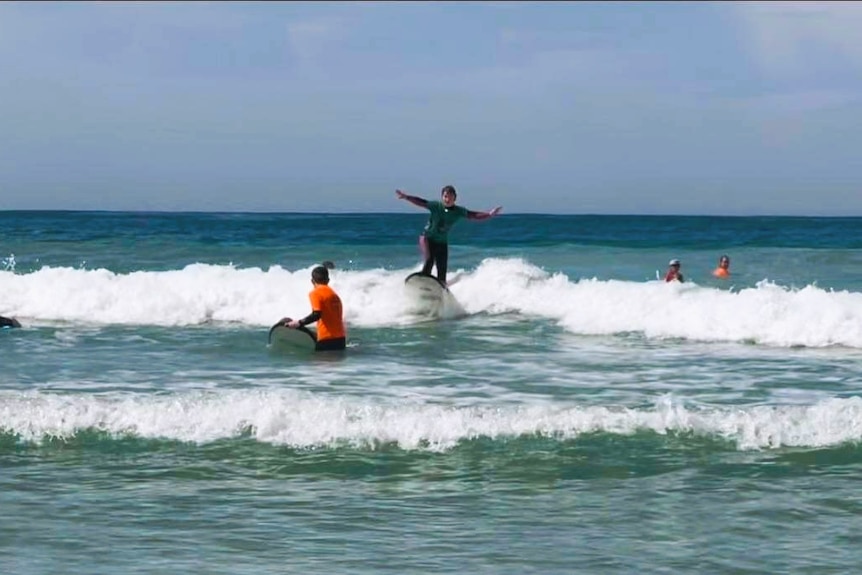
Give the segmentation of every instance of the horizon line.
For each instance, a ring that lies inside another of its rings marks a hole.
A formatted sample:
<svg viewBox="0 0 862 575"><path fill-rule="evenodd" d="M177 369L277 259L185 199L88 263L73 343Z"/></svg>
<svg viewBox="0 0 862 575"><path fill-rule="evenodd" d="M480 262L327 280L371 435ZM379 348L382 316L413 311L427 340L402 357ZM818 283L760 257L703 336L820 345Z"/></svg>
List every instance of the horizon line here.
<svg viewBox="0 0 862 575"><path fill-rule="evenodd" d="M118 209L25 209L0 209L0 213L77 213L128 214L148 214L171 215L193 214L228 215L273 215L344 216L405 215L412 212L398 211L303 211L253 210L164 210ZM714 218L771 218L824 219L847 219L862 218L862 214L856 215L806 215L771 213L749 214L714 214L704 213L700 214L682 213L616 213L576 212L562 213L517 211L512 213L504 211L495 218L510 216L543 216L566 217L636 217L659 218L667 217ZM413 212L418 216L422 212Z"/></svg>

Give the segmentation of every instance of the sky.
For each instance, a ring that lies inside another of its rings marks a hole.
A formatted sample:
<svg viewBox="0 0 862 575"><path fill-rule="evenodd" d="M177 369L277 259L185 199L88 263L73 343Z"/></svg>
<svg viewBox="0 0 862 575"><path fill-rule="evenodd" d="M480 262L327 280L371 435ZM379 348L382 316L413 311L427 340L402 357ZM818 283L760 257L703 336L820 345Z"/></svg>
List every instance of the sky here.
<svg viewBox="0 0 862 575"><path fill-rule="evenodd" d="M459 204L478 211L502 204L505 213L862 216L862 2L85 2L0 2L0 210L33 209L175 211L402 212L416 209L395 199L395 188L434 200L447 183L457 187Z"/></svg>

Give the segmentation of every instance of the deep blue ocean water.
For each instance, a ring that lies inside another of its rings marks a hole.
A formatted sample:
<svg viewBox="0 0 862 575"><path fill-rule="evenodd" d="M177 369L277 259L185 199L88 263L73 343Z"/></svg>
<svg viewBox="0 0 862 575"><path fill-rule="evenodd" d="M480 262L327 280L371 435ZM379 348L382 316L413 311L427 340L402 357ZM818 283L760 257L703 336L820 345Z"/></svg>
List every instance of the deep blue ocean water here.
<svg viewBox="0 0 862 575"><path fill-rule="evenodd" d="M291 214L0 212L0 315L19 319L24 328L0 330L0 570L5 573L649 573L851 573L862 558L857 531L862 510L858 489L862 468L862 243L859 218L564 216L506 214L486 222L459 222L450 238L450 278L458 308L430 318L407 294L402 279L420 267L417 238L426 216L413 208L402 214ZM324 260L335 261L331 284L343 299L349 346L345 355L309 354L266 346L268 328L281 317L307 315L311 267ZM684 284L660 281L670 258L681 259ZM731 257L731 279L718 281L709 274L723 253Z"/></svg>

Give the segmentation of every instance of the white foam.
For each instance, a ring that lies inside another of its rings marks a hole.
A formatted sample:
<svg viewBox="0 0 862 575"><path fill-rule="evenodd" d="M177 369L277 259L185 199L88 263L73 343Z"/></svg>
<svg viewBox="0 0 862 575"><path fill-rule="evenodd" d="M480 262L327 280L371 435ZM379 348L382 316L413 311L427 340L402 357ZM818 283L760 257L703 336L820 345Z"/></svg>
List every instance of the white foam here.
<svg viewBox="0 0 862 575"><path fill-rule="evenodd" d="M854 292L832 292L811 285L800 289L785 288L764 280L753 287L734 291L685 283L657 281L639 282L589 279L571 280L563 274L549 274L521 260L485 260L474 273L465 275L451 290L469 313L487 312L491 313L512 312L553 320L572 333L595 335L638 332L652 338L683 338L701 341L747 341L777 346L799 346L822 347L834 345L862 348L862 294Z"/></svg>
<svg viewBox="0 0 862 575"><path fill-rule="evenodd" d="M252 391L207 391L164 396L140 395L65 395L37 392L0 392L0 431L17 435L23 441L39 443L47 438L68 439L85 430L106 432L110 435L204 443L251 434L257 441L300 448L330 447L345 445L372 449L392 443L404 449L447 450L462 441L483 437L494 439L540 436L561 440L573 439L582 434L598 432L628 435L649 430L658 434L679 433L729 440L742 450L788 447L824 447L862 440L862 398L827 399L811 405L767 406L698 409L688 407L666 395L651 408L640 409L548 403L498 406L459 407L415 402L360 399L346 396L333 397L280 389Z"/></svg>
<svg viewBox="0 0 862 575"><path fill-rule="evenodd" d="M554 322L574 334L595 335L637 332L651 338L683 338L701 341L753 342L770 345L822 347L835 345L862 348L862 293L824 290L812 284L800 289L783 287L765 280L752 287L737 290L657 281L640 282L570 278L561 273L550 274L519 258L484 260L476 270L452 270L460 279L450 288L461 308L469 314L513 314ZM24 275L0 270L0 314L32 322L58 322L179 326L221 321L267 327L282 317L309 313L310 267L292 271L275 266L265 269L197 264L173 271L139 271L121 275L104 269L89 270L47 267ZM331 285L342 298L348 326L374 327L404 325L416 321L402 280L415 269L350 271L336 269L331 272Z"/></svg>

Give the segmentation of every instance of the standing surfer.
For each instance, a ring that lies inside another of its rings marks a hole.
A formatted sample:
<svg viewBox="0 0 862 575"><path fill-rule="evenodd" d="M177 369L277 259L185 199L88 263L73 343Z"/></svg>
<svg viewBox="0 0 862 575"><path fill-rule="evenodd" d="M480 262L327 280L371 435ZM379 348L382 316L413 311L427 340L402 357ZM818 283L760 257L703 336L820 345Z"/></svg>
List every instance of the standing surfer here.
<svg viewBox="0 0 862 575"><path fill-rule="evenodd" d="M429 219L420 237L420 246L424 257L423 274L430 275L432 268L436 265L438 279L445 285L448 265L448 232L455 223L461 219L480 220L488 219L497 215L502 210L501 206L496 207L487 212L478 212L456 205L457 193L453 186L447 185L441 189L441 201L431 201L415 196L409 195L400 190L396 190L396 198L406 200L415 205L430 210Z"/></svg>

